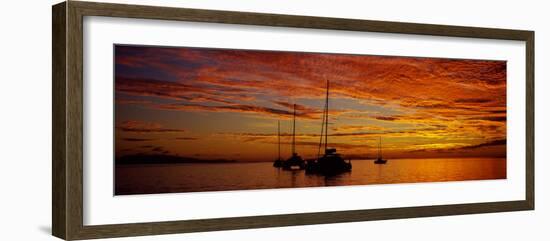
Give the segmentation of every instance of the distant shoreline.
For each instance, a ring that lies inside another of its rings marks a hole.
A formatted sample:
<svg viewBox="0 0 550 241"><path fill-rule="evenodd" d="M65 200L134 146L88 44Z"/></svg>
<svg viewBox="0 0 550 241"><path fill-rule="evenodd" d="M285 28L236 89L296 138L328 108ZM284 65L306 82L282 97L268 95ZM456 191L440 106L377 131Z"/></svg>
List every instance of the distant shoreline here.
<svg viewBox="0 0 550 241"><path fill-rule="evenodd" d="M186 157L173 155L161 155L139 154L134 155L129 155L120 157L115 159L115 164L118 165L150 164L217 164L240 163L270 163L273 161L247 161L227 159L202 159L190 157ZM506 160L506 157L447 157L445 158L435 157L433 158L389 158L390 162L391 160L397 161L403 159L462 159L466 160L483 158L482 159L488 158L495 159L502 159ZM362 158L360 159L351 159L351 161L371 161L375 158Z"/></svg>
<svg viewBox="0 0 550 241"><path fill-rule="evenodd" d="M120 157L115 159L115 164L120 165L145 164L171 164L194 163L237 163L237 160L219 159L201 159L189 157L185 157L172 155L142 155L136 154L138 155L129 155Z"/></svg>

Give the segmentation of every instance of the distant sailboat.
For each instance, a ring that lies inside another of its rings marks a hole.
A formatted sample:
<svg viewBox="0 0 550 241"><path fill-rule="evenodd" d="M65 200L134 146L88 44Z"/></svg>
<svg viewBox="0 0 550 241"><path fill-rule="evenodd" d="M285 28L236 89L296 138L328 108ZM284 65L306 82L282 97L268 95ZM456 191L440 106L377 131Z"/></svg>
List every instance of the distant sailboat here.
<svg viewBox="0 0 550 241"><path fill-rule="evenodd" d="M329 81L327 78L327 83L325 105L323 116L321 135L319 145L318 157L317 160L311 160L307 162L306 167L306 173L315 173L324 175L329 176L351 171L352 165L350 160L346 162L336 150L335 148L328 148L328 141L329 99ZM321 149L323 142L324 137L324 153L321 157Z"/></svg>
<svg viewBox="0 0 550 241"><path fill-rule="evenodd" d="M295 142L296 119L296 104L294 104L293 109L293 124L292 145L292 155L290 158L283 162L282 166L284 170L300 169L301 170L305 168L305 163L303 159L296 153Z"/></svg>
<svg viewBox="0 0 550 241"><path fill-rule="evenodd" d="M378 154L377 159L373 162L376 164L386 164L387 162L387 160L383 159L381 153L381 137L379 137Z"/></svg>
<svg viewBox="0 0 550 241"><path fill-rule="evenodd" d="M280 121L278 121L278 158L274 161L273 166L279 168L283 166L284 159L281 159L281 152L280 143L281 145L280 138Z"/></svg>

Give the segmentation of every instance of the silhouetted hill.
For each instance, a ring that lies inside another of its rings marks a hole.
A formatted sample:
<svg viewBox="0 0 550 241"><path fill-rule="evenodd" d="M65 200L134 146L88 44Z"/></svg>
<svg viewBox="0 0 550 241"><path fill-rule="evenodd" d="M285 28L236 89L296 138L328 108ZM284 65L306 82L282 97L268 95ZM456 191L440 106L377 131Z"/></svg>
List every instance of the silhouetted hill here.
<svg viewBox="0 0 550 241"><path fill-rule="evenodd" d="M139 154L134 155L129 155L116 158L115 163L118 164L155 164L190 163L227 163L236 162L235 160L217 159L199 159L190 157L186 157L171 155L155 155Z"/></svg>

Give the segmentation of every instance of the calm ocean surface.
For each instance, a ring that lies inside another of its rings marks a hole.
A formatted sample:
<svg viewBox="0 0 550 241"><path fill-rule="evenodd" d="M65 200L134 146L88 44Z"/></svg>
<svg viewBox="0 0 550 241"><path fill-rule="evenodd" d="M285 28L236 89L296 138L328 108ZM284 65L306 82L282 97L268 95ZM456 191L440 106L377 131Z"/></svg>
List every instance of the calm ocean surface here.
<svg viewBox="0 0 550 241"><path fill-rule="evenodd" d="M352 160L353 168L351 172L331 177L327 177L316 175L306 175L304 171L286 171L272 167L272 162L244 163L220 163L158 164L130 165L117 165L115 172L115 195L210 191L242 190L276 188L307 187L354 185L429 182L500 179L506 179L506 158L464 158L458 159L444 158L436 159L391 159L384 165L375 165L372 160Z"/></svg>

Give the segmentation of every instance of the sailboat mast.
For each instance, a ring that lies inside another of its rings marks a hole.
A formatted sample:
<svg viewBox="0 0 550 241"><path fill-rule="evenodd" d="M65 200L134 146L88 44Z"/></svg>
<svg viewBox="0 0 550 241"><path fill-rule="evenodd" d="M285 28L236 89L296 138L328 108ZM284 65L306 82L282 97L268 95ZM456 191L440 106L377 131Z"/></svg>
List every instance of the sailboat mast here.
<svg viewBox="0 0 550 241"><path fill-rule="evenodd" d="M379 144L378 148L379 146L378 151L378 158L381 158L381 136L379 136Z"/></svg>
<svg viewBox="0 0 550 241"><path fill-rule="evenodd" d="M280 141L280 120L278 120L278 160L281 160Z"/></svg>
<svg viewBox="0 0 550 241"><path fill-rule="evenodd" d="M321 154L321 149L323 145L323 139L325 131L325 111L326 113L325 109L326 109L325 107L323 111L322 122L322 128L321 130L319 143L318 150L317 158L319 158Z"/></svg>
<svg viewBox="0 0 550 241"><path fill-rule="evenodd" d="M295 150L295 127L296 111L296 104L294 104L293 107L293 129L292 146L292 152L293 154L296 153Z"/></svg>
<svg viewBox="0 0 550 241"><path fill-rule="evenodd" d="M329 101L329 81L327 78L326 100L325 105L325 141L325 150L327 150L328 144L328 119Z"/></svg>

